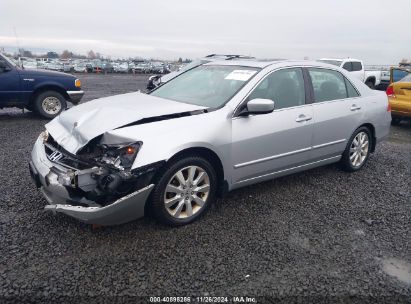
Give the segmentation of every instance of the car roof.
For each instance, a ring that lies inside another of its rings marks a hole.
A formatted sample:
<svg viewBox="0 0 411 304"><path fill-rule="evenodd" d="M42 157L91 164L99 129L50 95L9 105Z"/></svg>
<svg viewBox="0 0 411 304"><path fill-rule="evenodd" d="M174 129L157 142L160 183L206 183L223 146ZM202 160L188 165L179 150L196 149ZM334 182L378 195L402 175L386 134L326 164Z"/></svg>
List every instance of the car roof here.
<svg viewBox="0 0 411 304"><path fill-rule="evenodd" d="M353 58L322 58L318 60L324 60L337 61L341 61L341 62L346 60L349 61L361 61L361 60Z"/></svg>
<svg viewBox="0 0 411 304"><path fill-rule="evenodd" d="M327 68L336 69L336 66L316 61L304 60L288 60L280 59L278 60L272 60L268 61L260 60L232 60L226 61L228 60L215 61L209 62L203 65L217 65L234 66L253 67L262 69L271 66L283 67L296 66L312 66L323 67Z"/></svg>

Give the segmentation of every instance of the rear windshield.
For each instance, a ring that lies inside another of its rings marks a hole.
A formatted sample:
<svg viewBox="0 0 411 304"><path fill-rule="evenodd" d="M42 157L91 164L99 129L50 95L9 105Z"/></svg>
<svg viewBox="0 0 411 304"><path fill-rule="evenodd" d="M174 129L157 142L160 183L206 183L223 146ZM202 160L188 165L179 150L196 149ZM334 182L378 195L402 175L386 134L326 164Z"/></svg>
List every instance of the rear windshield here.
<svg viewBox="0 0 411 304"><path fill-rule="evenodd" d="M408 74L408 75L401 79L400 82L411 82L411 74Z"/></svg>

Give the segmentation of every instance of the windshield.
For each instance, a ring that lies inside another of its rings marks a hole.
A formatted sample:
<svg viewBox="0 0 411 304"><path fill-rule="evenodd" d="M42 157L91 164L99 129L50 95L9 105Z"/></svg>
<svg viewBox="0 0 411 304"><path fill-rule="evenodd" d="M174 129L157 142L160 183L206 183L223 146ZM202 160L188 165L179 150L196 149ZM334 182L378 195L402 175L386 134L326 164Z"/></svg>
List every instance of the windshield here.
<svg viewBox="0 0 411 304"><path fill-rule="evenodd" d="M259 70L258 68L237 66L215 66L203 65L188 71L167 82L151 93L151 95L181 102L213 108L218 108L222 106L250 80Z"/></svg>
<svg viewBox="0 0 411 304"><path fill-rule="evenodd" d="M343 61L337 60L318 60L316 61L321 62L333 65L340 67L342 62Z"/></svg>
<svg viewBox="0 0 411 304"><path fill-rule="evenodd" d="M2 58L8 63L12 66L15 67L17 67L16 63L14 62L6 56L2 54L0 54L1 59Z"/></svg>

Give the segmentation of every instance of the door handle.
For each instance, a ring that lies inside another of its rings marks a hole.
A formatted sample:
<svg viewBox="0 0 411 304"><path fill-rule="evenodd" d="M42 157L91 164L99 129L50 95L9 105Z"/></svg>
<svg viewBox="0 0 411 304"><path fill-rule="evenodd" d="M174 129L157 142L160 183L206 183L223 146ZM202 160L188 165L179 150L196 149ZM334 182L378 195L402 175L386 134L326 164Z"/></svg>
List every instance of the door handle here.
<svg viewBox="0 0 411 304"><path fill-rule="evenodd" d="M361 108L362 107L355 105L357 104L353 104L350 109L352 111L360 110Z"/></svg>
<svg viewBox="0 0 411 304"><path fill-rule="evenodd" d="M308 117L303 114L300 114L296 119L295 121L297 122L301 122L308 121L312 119L312 117Z"/></svg>

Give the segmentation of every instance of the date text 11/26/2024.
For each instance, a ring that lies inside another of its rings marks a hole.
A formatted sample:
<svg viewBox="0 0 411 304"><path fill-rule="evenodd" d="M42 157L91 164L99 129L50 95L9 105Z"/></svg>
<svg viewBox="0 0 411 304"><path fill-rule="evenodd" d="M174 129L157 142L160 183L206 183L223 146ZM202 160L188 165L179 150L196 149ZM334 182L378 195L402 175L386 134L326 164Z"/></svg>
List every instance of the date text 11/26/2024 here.
<svg viewBox="0 0 411 304"><path fill-rule="evenodd" d="M225 297L205 296L199 296L195 297L149 297L149 302L152 303L209 303L258 303L255 297L238 296L234 297Z"/></svg>

